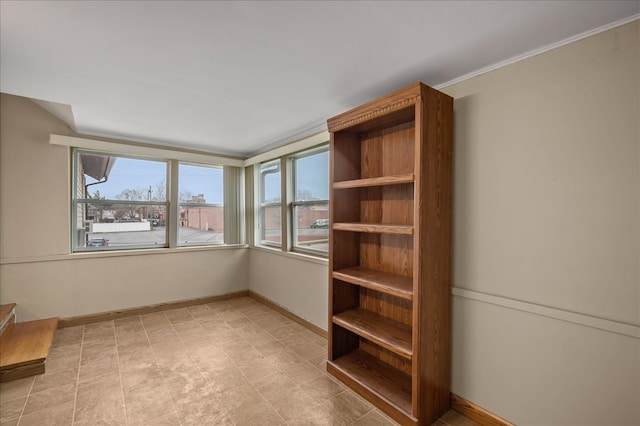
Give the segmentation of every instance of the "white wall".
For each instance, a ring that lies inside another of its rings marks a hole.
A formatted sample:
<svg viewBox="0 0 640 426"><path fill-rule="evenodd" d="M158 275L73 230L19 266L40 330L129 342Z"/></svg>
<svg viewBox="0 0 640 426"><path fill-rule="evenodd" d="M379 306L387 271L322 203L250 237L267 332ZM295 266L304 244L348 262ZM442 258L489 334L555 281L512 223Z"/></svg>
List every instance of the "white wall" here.
<svg viewBox="0 0 640 426"><path fill-rule="evenodd" d="M296 258L295 255L289 255L276 252L270 249L250 249L249 289L261 295L319 327L327 331L328 324L328 266L326 261Z"/></svg>
<svg viewBox="0 0 640 426"><path fill-rule="evenodd" d="M226 294L248 289L249 250L245 248L180 249L176 250L161 249L143 254L69 254L70 240L69 151L67 147L48 144L49 133L69 134L68 128L55 117L28 99L1 94L0 173L0 303L16 302L19 321L23 321L51 316L70 317L167 302Z"/></svg>
<svg viewBox="0 0 640 426"><path fill-rule="evenodd" d="M640 82L638 28L637 21L441 89L455 98L453 342L452 391L496 414L521 425L640 425ZM327 326L327 267L260 250L251 250L250 288L326 330Z"/></svg>

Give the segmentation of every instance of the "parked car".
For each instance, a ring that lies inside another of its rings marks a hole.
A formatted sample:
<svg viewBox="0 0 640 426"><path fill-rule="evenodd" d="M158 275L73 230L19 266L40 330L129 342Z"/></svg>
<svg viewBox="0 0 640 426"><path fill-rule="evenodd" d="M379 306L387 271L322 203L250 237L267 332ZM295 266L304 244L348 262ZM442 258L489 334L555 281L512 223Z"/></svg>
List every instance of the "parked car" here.
<svg viewBox="0 0 640 426"><path fill-rule="evenodd" d="M318 219L311 223L310 228L314 229L319 228L328 228L329 226L329 219Z"/></svg>
<svg viewBox="0 0 640 426"><path fill-rule="evenodd" d="M107 247L108 245L108 241L110 241L103 238L93 238L87 243L87 247Z"/></svg>

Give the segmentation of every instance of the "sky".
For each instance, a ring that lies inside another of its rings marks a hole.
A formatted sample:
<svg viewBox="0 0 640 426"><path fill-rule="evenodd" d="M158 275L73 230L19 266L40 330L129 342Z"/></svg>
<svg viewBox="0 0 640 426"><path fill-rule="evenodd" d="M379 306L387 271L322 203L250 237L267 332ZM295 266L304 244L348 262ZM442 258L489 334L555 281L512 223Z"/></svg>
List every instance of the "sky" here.
<svg viewBox="0 0 640 426"><path fill-rule="evenodd" d="M297 194L308 191L311 195L311 199L321 199L328 200L329 178L329 151L324 152L295 159L296 179L294 185ZM281 172L275 173L265 174L265 189L264 200L268 202L281 199L280 181L281 177Z"/></svg>
<svg viewBox="0 0 640 426"><path fill-rule="evenodd" d="M118 194L125 189L138 189L144 194L144 200L148 200L148 191L151 186L152 200L158 192L158 187L164 186L166 191L167 163L159 161L140 160L118 157L109 175L107 182L94 185L88 187L89 193L94 195L97 190L105 199L117 199ZM194 195L203 194L207 203L223 203L223 170L219 167L196 166L179 164L179 192L183 193L187 191ZM92 178L87 176L87 183L97 182Z"/></svg>
<svg viewBox="0 0 640 426"><path fill-rule="evenodd" d="M93 196L97 190L103 198L116 200L119 193L126 189L132 189L139 190L144 196L143 200L148 200L150 186L152 200L156 197L159 188L166 190L167 163L159 161L142 160L118 157L109 175L107 182L89 186L88 191ZM219 167L210 167L179 164L179 194L189 192L193 195L203 194L206 202L215 204L223 202L223 169ZM297 178L295 184L296 192L308 191L313 199L328 199L328 192L329 154L327 150L318 154L297 158L296 162ZM271 200L280 199L280 173L266 175L265 200ZM87 183L97 182L93 178L86 176Z"/></svg>

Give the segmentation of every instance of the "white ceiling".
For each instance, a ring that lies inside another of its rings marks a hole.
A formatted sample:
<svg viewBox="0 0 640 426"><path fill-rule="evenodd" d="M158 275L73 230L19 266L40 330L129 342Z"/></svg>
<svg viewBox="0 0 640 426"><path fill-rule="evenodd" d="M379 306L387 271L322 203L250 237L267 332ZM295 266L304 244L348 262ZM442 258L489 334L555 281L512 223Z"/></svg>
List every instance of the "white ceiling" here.
<svg viewBox="0 0 640 426"><path fill-rule="evenodd" d="M175 2L169 1L114 2L0 1L1 34L0 91L70 106L75 128L79 132L243 156L248 156L323 129L327 118L419 80L436 87L473 72L612 23L638 16L640 1L364 1L354 2L320 1Z"/></svg>

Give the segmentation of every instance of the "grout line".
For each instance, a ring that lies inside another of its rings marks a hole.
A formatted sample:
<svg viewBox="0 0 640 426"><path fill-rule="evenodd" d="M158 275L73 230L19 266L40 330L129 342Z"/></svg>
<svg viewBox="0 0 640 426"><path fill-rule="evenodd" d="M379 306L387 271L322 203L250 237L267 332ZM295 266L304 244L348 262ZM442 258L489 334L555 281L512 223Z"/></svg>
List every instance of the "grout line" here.
<svg viewBox="0 0 640 426"><path fill-rule="evenodd" d="M128 418L126 408L126 404L124 394L124 389L122 377L122 373L120 365L117 334L116 331L116 325L115 320L113 320L114 328L114 335L116 354L118 368L118 372L120 383L120 387L122 398L122 406L124 411L125 421L125 426L128 425Z"/></svg>
<svg viewBox="0 0 640 426"><path fill-rule="evenodd" d="M79 381L80 374L81 368L82 355L83 351L84 341L85 325L83 325L82 331L82 335L80 345L80 355L78 361L77 373L76 378L75 389L73 403L72 422L72 426L75 422L75 417L77 401L77 396L80 382Z"/></svg>
<svg viewBox="0 0 640 426"><path fill-rule="evenodd" d="M173 397L169 391L167 383L163 373L159 366L153 347L150 340L145 326L142 320L141 316L139 316L143 328L150 348L153 355L155 365L159 372L163 382L165 389L169 395L169 399L170 399L174 414L181 426L182 425L182 421L174 404ZM165 317L167 319L178 336L181 341L181 339L175 328L173 324L166 314L164 310L160 311ZM159 419L160 417L157 418L153 420ZM124 390L123 395L124 397Z"/></svg>
<svg viewBox="0 0 640 426"><path fill-rule="evenodd" d="M22 419L23 414L26 407L27 403L31 396L31 393L35 384L35 377L34 377L27 393L27 396L24 403L22 408L18 417L18 421L17 425L19 425L19 424Z"/></svg>

